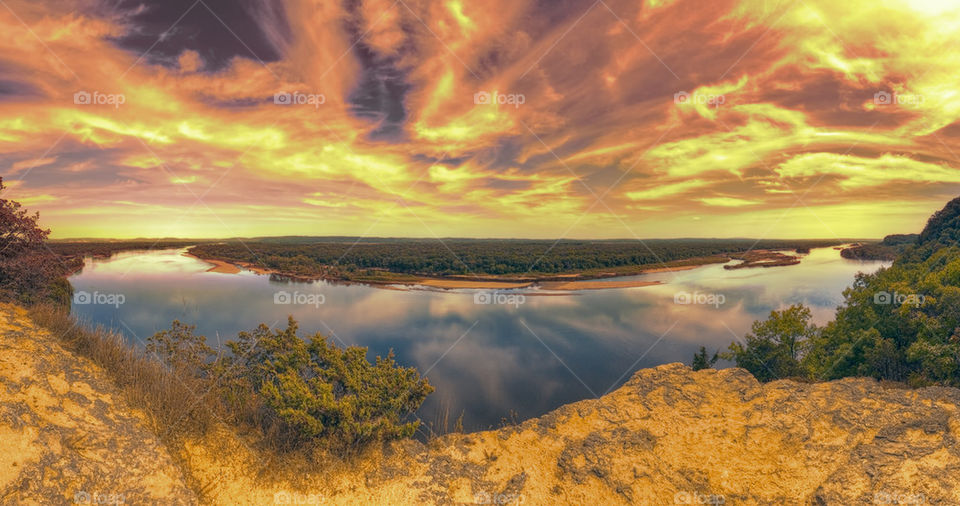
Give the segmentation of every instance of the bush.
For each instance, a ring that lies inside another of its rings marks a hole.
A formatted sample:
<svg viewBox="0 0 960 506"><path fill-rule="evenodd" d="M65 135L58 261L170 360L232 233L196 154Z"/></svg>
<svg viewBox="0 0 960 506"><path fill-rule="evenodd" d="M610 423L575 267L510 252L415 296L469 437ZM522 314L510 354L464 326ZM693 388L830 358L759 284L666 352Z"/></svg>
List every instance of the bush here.
<svg viewBox="0 0 960 506"><path fill-rule="evenodd" d="M194 335L195 326L185 325L178 320L174 320L171 329L158 332L147 339L146 352L154 354L158 358L176 371L199 377L204 376L214 352L206 343L206 337Z"/></svg>
<svg viewBox="0 0 960 506"><path fill-rule="evenodd" d="M153 352L172 369L205 378L222 403L225 412L234 414L236 420L246 421L258 426L284 448L294 447L306 442L320 442L344 449L356 448L368 443L413 436L420 422L408 420L434 388L412 368L398 367L391 352L386 358L378 357L372 365L366 358L367 348L352 346L342 350L319 333L306 341L297 336L297 322L291 317L285 329L274 331L262 324L252 332L240 332L237 340L227 342L228 353L215 358L204 337L195 335L193 327L175 320L171 329L159 332L148 339L148 351Z"/></svg>

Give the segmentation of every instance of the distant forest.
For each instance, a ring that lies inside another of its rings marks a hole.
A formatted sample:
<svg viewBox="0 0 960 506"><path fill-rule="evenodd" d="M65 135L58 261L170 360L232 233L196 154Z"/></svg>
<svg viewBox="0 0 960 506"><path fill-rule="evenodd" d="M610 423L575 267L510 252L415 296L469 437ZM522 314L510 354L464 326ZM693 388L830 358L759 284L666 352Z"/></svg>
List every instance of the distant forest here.
<svg viewBox="0 0 960 506"><path fill-rule="evenodd" d="M720 261L719 257L760 249L800 249L841 245L841 240L679 239L588 241L446 239L442 240L410 239L368 239L338 242L291 238L282 240L248 242L236 240L198 245L190 250L197 257L247 263L294 275L309 276L331 275L349 278L351 272L374 269L398 273L428 276L513 275L547 275L613 270L634 266L654 266L665 263L708 258Z"/></svg>

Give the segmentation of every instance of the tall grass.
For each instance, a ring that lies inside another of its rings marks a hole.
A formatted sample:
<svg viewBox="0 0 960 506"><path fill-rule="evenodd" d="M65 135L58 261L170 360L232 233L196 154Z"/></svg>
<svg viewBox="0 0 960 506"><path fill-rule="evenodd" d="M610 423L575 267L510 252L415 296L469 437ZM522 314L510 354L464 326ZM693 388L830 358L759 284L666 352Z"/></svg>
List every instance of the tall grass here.
<svg viewBox="0 0 960 506"><path fill-rule="evenodd" d="M61 307L50 305L40 305L30 308L29 315L35 323L49 330L66 349L88 359L100 366L121 392L129 405L144 412L147 416L155 433L166 443L183 436L205 434L212 424L217 405L208 399L207 390L202 382L195 378L179 376L158 361L129 345L120 334L100 326L92 327L83 325Z"/></svg>

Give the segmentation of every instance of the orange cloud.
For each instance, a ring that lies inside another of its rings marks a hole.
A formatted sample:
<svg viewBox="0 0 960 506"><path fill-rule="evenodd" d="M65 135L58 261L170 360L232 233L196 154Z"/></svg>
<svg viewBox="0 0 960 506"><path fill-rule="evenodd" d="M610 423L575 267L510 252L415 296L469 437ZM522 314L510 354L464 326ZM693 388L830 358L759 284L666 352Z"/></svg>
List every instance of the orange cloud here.
<svg viewBox="0 0 960 506"><path fill-rule="evenodd" d="M593 237L759 235L791 209L805 209L772 233L782 236L874 236L917 229L918 221L959 191L960 113L960 10L956 2L888 0L879 1L772 3L753 0L563 3L548 11L533 1L366 0L349 5L303 0L255 4L250 17L281 56L263 62L256 54L233 56L217 67L214 48L183 44L170 61L157 60L117 42L140 30L139 17L93 1L15 2L0 10L0 166L12 194L39 210L55 236L233 236L300 234L444 236ZM893 203L906 214L879 222L868 219ZM224 41L252 37L252 33L223 29ZM199 8L186 14L184 24L205 13Z"/></svg>

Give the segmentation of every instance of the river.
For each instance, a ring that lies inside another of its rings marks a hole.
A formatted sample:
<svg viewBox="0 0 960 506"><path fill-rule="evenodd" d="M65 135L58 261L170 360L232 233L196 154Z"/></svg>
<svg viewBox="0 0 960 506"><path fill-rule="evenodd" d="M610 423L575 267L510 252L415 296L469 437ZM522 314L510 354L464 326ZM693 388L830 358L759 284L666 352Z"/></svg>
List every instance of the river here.
<svg viewBox="0 0 960 506"><path fill-rule="evenodd" d="M828 322L858 271L873 272L887 262L845 260L832 248L814 249L798 266L726 270L720 265L645 275L638 279L663 281L663 285L542 295L527 290L493 298L475 290L437 291L423 289L395 290L362 285L280 282L252 273L226 274L207 272L211 265L183 255L183 250L135 251L120 253L108 259L87 259L83 270L70 278L77 296L72 312L83 320L113 328L137 345L175 319L194 325L214 346L262 323L283 327L289 314L298 319L301 335L323 333L342 345L368 346L370 359L393 350L399 363L416 366L436 388L418 414L428 424L449 413L450 425L462 412L466 429L479 429L538 416L566 403L602 395L623 383L637 369L678 361L688 363L701 344L715 351L744 335L754 320L764 318L774 309L801 302L810 306L818 323Z"/></svg>

